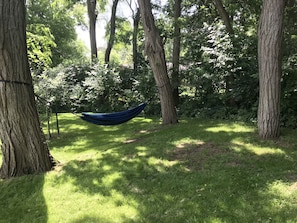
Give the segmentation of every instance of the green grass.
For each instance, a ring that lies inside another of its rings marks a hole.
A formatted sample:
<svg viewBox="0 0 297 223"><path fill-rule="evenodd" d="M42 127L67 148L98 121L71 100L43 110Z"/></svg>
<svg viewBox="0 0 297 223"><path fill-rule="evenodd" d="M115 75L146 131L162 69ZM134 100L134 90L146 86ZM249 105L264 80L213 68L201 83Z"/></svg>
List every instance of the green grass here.
<svg viewBox="0 0 297 223"><path fill-rule="evenodd" d="M45 174L0 181L0 222L7 223L23 222L27 223L83 223L87 222L102 223L177 223L212 222L297 222L297 173L296 130L284 129L280 141L262 141L258 139L255 127L233 122L192 119L183 119L178 125L162 127L158 119L136 118L126 124L110 127L91 125L70 114L60 114L61 135L55 135L49 142L52 154L60 163L55 170Z"/></svg>

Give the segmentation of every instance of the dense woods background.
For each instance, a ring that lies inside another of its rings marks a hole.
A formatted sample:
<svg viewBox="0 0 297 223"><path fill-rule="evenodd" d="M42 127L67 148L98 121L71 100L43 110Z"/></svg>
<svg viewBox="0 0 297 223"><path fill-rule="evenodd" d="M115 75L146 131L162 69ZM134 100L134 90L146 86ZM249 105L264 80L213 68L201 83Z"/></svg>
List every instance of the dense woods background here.
<svg viewBox="0 0 297 223"><path fill-rule="evenodd" d="M77 38L75 27L80 26L88 30L89 23L86 1L52 0L29 1L27 8L27 33L30 65L34 81L36 94L47 101L53 110L61 112L101 111L122 110L143 101L149 103L145 111L147 115L160 115L161 111L157 87L147 58L144 53L144 31L135 2L131 1L96 1L94 13L97 18L107 10L111 15L116 9L114 23L107 23L106 32L106 39L110 56L107 61L105 49L99 48L95 63L91 63L90 54L85 46ZM257 51L257 32L262 3L260 0L246 1L195 1L189 0L179 1L170 0L166 1L152 1L153 12L164 46L168 71L174 90L178 93L175 100L179 116L196 117L205 117L251 121L256 121L257 115L259 88L259 77ZM284 16L284 37L282 49L281 98L280 110L281 114L281 126L296 127L297 123L297 104L296 100L297 92L297 32L296 19L297 7L294 7L294 1L288 1ZM129 10L131 17L121 17L121 10ZM40 105L46 104L40 99Z"/></svg>

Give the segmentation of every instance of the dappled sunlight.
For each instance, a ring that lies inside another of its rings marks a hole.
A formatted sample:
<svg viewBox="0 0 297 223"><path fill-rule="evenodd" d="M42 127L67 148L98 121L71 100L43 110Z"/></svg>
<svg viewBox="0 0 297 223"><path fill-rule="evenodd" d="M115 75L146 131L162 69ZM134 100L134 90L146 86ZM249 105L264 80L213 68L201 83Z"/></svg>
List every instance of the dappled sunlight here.
<svg viewBox="0 0 297 223"><path fill-rule="evenodd" d="M89 128L86 126L76 124L72 124L72 125L61 126L60 129L61 132L65 132L71 130L79 131L81 130L85 130Z"/></svg>
<svg viewBox="0 0 297 223"><path fill-rule="evenodd" d="M281 180L277 180L273 182L269 184L268 183L266 190L263 192L273 195L277 195L280 199L281 197L285 198L288 198L292 196L293 196L292 199L296 199L297 195L297 193L296 182L293 183L285 182Z"/></svg>
<svg viewBox="0 0 297 223"><path fill-rule="evenodd" d="M254 132L254 128L246 126L247 125L239 124L227 124L229 125L223 124L218 124L217 126L205 128L205 131L217 133L222 132Z"/></svg>
<svg viewBox="0 0 297 223"><path fill-rule="evenodd" d="M62 208L63 204L69 207L66 194L71 194L71 199L84 200L76 205L77 212L71 210L69 214L59 210L57 211L72 219L89 219L83 212L89 213L90 219L101 222L182 222L186 219L190 222L198 222L202 219L206 222L252 222L256 219L261 222L271 219L276 219L277 215L286 213L285 209L273 204L272 199L276 202L283 201L288 202L286 207L292 213L297 210L288 194L295 196L297 176L293 168L296 158L293 150L288 150L284 143L264 143L258 140L255 136L253 128L231 123L227 125L219 122L198 120L184 121L177 125L167 126L160 126L150 121L145 124L142 117L108 131L109 127L103 127L86 124L88 129L77 132L71 129L57 140L64 146L54 149L55 153L65 156L65 162L59 170L51 173L52 193L62 190L66 193L59 198L54 195L46 200L53 203L57 200L57 207ZM269 186L277 181L288 182L285 185L287 192L280 197L278 191ZM80 119L77 123L85 124ZM67 161L66 155L70 155ZM50 213L54 213L53 207ZM95 206L97 211L93 210Z"/></svg>
<svg viewBox="0 0 297 223"><path fill-rule="evenodd" d="M69 162L62 170L62 175L57 176L56 181L56 188L64 189L67 188L65 192L71 190L75 192L76 200L78 201L83 200L75 204L77 212L73 213L65 213L65 216L73 216L70 218L80 218L84 212L93 213L93 219L110 219L111 215L114 222L121 222L126 220L124 219L135 219L136 221L139 215L138 210L138 202L132 197L123 192L120 187L127 188L127 183L120 168L115 169L116 164L112 162L106 162L105 157L108 157L108 159L117 160L117 156L111 150L104 152L104 157L98 159L92 159ZM55 201L57 206L63 202L64 198L60 198ZM93 208L94 200L96 204L96 210L91 211ZM134 192L138 190L136 187L133 187Z"/></svg>
<svg viewBox="0 0 297 223"><path fill-rule="evenodd" d="M204 142L202 141L193 139L189 137L185 137L183 138L172 142L172 144L178 148L183 148L186 146L184 145L190 144L194 144L192 145L199 144L203 144Z"/></svg>
<svg viewBox="0 0 297 223"><path fill-rule="evenodd" d="M114 172L112 173L111 173L102 178L101 182L104 186L109 187L113 185L116 181L122 179L123 177L120 172ZM105 166L107 165L103 166L103 170L106 171L112 170L113 169L109 166Z"/></svg>
<svg viewBox="0 0 297 223"><path fill-rule="evenodd" d="M236 143L232 143L230 147L230 149L231 149L237 152L242 152L245 150L246 150L257 155L275 154L276 155L286 155L286 154L283 150L279 148L275 148L260 146L252 144L246 143L242 143L236 140Z"/></svg>
<svg viewBox="0 0 297 223"><path fill-rule="evenodd" d="M119 127L117 126L107 126L103 128L102 127L102 131L107 132L114 132L119 130Z"/></svg>
<svg viewBox="0 0 297 223"><path fill-rule="evenodd" d="M143 117L136 117L129 121L131 123L140 123L138 122L147 123L152 123L155 121L151 118Z"/></svg>
<svg viewBox="0 0 297 223"><path fill-rule="evenodd" d="M104 196L101 194L92 195L80 192L73 187L70 188L73 190L73 197L77 202L72 202L66 195L69 192L65 191L65 195L65 196L56 197L54 194L50 197L47 197L47 201L55 204L48 211L50 217L48 222L66 222L66 219L72 219L71 222L76 222L75 218L79 222L123 222L127 219L136 219L139 214L137 209L138 203L131 197L128 198L121 193L115 190L111 190L110 196ZM72 205L73 209L64 208ZM65 189L64 187L59 187L59 191ZM63 216L63 218L58 218L55 216ZM96 205L94 208L94 203Z"/></svg>
<svg viewBox="0 0 297 223"><path fill-rule="evenodd" d="M139 155L139 157L143 156L143 157L148 155L148 149L144 146L139 146L135 147L135 149L138 157Z"/></svg>
<svg viewBox="0 0 297 223"><path fill-rule="evenodd" d="M166 173L169 169L175 165L179 164L177 160L173 161L161 159L154 157L150 157L148 160L148 165L151 166L159 172Z"/></svg>
<svg viewBox="0 0 297 223"><path fill-rule="evenodd" d="M258 192L259 196L268 201L264 204L261 204L261 205L258 211L259 211L263 212L268 214L266 215L269 216L271 221L276 222L287 222L285 218L282 217L283 213L287 213L295 210L297 207L296 201L297 197L297 193L296 189L292 190L291 189L291 183L285 182L281 180L277 180L267 184L266 187ZM293 223L296 219L292 221Z"/></svg>

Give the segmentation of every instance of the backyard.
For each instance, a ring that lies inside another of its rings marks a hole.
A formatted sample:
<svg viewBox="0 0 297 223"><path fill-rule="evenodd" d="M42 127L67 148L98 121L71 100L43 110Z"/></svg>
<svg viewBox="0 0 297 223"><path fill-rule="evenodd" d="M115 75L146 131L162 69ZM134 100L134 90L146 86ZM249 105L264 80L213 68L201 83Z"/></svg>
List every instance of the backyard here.
<svg viewBox="0 0 297 223"><path fill-rule="evenodd" d="M121 125L105 127L89 124L73 114L60 114L60 136L55 131L49 142L52 154L59 162L54 170L45 174L27 176L0 181L0 222L7 223L21 222L26 223L51 223L66 222L77 223L81 222L124 223L133 222L142 223L244 222L297 222L297 175L296 130L282 128L282 137L276 141L263 141L258 138L255 126L246 123L217 120L193 119L181 119L179 124L170 126L162 126L159 119L138 117L127 123Z"/></svg>

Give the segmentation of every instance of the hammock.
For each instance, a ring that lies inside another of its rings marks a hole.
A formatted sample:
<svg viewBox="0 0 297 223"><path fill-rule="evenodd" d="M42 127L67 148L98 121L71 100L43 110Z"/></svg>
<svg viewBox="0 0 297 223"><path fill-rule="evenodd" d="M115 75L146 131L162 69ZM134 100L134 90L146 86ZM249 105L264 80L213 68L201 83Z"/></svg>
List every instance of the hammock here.
<svg viewBox="0 0 297 223"><path fill-rule="evenodd" d="M145 108L146 104L142 103L136 107L123 111L111 113L82 113L81 117L80 118L84 120L93 124L100 125L115 125L120 124L126 122L135 117Z"/></svg>

